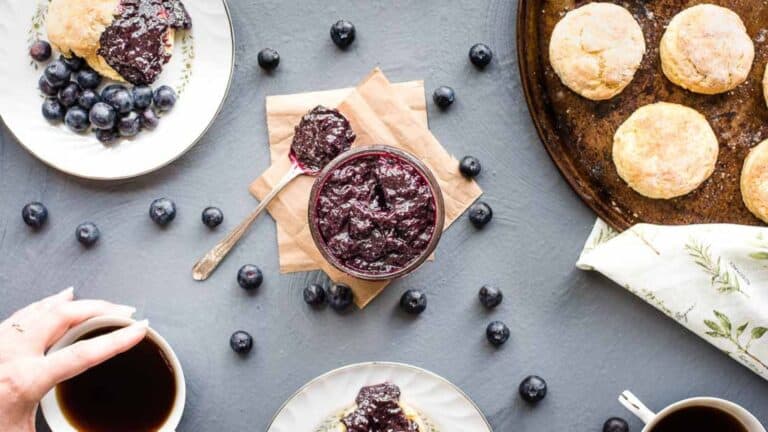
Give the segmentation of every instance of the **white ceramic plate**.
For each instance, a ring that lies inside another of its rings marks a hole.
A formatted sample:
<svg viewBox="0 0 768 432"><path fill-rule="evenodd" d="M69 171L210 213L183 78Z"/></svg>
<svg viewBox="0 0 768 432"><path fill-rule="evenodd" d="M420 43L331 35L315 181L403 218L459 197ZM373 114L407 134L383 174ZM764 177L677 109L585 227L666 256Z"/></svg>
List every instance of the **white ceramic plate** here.
<svg viewBox="0 0 768 432"><path fill-rule="evenodd" d="M48 0L0 0L0 41L0 115L22 146L46 163L69 174L92 179L123 179L147 173L166 165L183 154L199 140L213 121L226 97L233 72L234 42L231 21L225 0L184 0L193 22L192 31L177 31L173 57L153 86L166 84L175 88L179 94L178 102L172 111L163 116L157 129L153 131L143 131L131 139L123 139L109 146L102 145L92 133L76 134L63 125L52 126L41 115L42 95L36 85L45 65L33 62L28 53L29 45L36 39L47 39L45 23ZM58 58L58 53L54 52L52 59Z"/></svg>
<svg viewBox="0 0 768 432"><path fill-rule="evenodd" d="M372 362L351 365L334 370L314 379L303 387L287 401L279 411L268 428L268 432L316 432L328 418L352 405L361 387L390 381L400 387L403 401L424 415L434 425L434 429L439 432L492 432L492 428L474 402L457 387L442 377L417 367L398 363Z"/></svg>

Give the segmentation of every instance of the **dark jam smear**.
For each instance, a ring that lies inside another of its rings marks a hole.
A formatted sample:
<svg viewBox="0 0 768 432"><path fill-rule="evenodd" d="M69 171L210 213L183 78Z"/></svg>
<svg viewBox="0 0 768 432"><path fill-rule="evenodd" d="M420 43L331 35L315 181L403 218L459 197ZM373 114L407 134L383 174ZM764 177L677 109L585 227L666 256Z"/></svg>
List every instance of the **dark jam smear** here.
<svg viewBox="0 0 768 432"><path fill-rule="evenodd" d="M422 255L434 234L436 222L436 209L434 195L425 177L414 165L398 156L387 152L354 158L336 168L331 172L318 195L316 210L316 222L328 252L346 267L368 274L382 274L391 273L403 268Z"/></svg>
<svg viewBox="0 0 768 432"><path fill-rule="evenodd" d="M163 67L170 59L171 55L167 52L169 28L191 28L191 20L183 4L178 0L121 0L117 17L105 30L100 37L100 47L98 52L112 68L128 81L134 84L152 84L162 71Z"/></svg>
<svg viewBox="0 0 768 432"><path fill-rule="evenodd" d="M407 418L399 404L400 390L396 385L389 383L363 387L356 398L357 409L343 418L342 422L346 427L348 432L419 432L418 425Z"/></svg>
<svg viewBox="0 0 768 432"><path fill-rule="evenodd" d="M349 149L354 141L356 136L347 119L335 109L330 109L323 106L317 106L302 117L300 123L296 126L291 148L292 153L301 166L313 171L318 171L322 169L333 159L341 153Z"/></svg>
<svg viewBox="0 0 768 432"><path fill-rule="evenodd" d="M191 18L184 5L181 0L163 0L163 5L168 13L169 15L169 23L172 28L189 30L192 26Z"/></svg>

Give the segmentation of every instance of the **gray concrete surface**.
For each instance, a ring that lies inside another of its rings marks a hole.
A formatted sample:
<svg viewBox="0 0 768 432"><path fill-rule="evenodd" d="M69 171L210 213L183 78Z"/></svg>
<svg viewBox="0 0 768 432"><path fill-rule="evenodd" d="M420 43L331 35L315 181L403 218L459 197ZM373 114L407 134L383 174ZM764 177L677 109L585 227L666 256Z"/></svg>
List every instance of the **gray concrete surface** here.
<svg viewBox="0 0 768 432"><path fill-rule="evenodd" d="M573 264L595 218L559 175L537 138L523 100L515 59L514 24L517 3L512 0L412 0L406 1L231 0L238 52L233 87L224 109L206 137L189 154L159 172L129 181L105 183L78 180L50 169L23 150L3 125L0 135L0 311L1 316L71 284L81 297L95 297L133 304L173 344L184 365L188 381L188 402L180 431L264 431L276 410L301 384L326 371L355 361L386 360L412 363L445 376L468 392L485 412L496 431L599 431L606 417L625 414L615 397L628 387L655 408L692 395L712 395L735 400L768 422L768 384L649 306L598 275L577 271ZM269 165L263 107L265 95L350 86L379 64L392 80L425 79L428 92L443 83L456 88L458 102L445 114L430 107L430 127L454 155L474 154L482 160L485 169L479 180L496 215L492 224L479 233L462 218L442 237L436 261L390 287L366 309L341 316L330 310L314 311L301 302L301 290L307 283L325 280L321 274L278 274L274 222L268 217L261 219L208 283L195 283L190 276L191 264L256 205L245 186ZM528 407L517 398L516 388L522 376L537 373L549 380L550 394L540 406ZM159 229L146 217L149 202L160 195L174 199L179 207L178 217L166 230ZM395 306L402 292L409 287L424 288L430 296L427 312L415 319L402 315ZM341 16L357 24L358 40L348 52L337 51L328 38L329 25ZM47 228L34 234L21 223L20 208L29 200L45 201L51 214ZM260 264L267 278L259 292L249 296L236 285L235 272L244 263ZM95 249L83 250L73 238L74 226L88 219L100 225L103 237ZM497 57L485 72L477 72L466 60L469 47L480 40L492 46ZM513 329L510 341L501 349L490 348L483 335L487 322L501 318ZM502 306L489 314L476 300L477 288L486 283L498 284L507 296ZM228 335L241 328L255 335L255 349L248 358L239 358L228 348ZM279 70L269 77L257 68L256 53L265 46L277 48L283 58ZM212 233L200 223L200 211L211 203L225 210L225 224ZM639 432L641 424L632 418L632 429Z"/></svg>

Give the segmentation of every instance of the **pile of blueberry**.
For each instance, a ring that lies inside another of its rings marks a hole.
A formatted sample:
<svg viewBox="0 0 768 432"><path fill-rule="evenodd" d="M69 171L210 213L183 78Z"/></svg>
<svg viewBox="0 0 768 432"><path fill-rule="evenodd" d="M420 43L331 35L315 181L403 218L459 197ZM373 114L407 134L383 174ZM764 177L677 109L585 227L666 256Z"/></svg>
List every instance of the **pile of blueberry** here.
<svg viewBox="0 0 768 432"><path fill-rule="evenodd" d="M39 89L46 97L42 106L42 115L52 123L64 122L73 132L83 133L90 129L94 132L98 140L106 144L115 142L119 137L133 137L143 129L152 130L156 128L159 122L159 114L171 110L175 104L177 96L171 87L164 85L154 89L145 85L129 88L121 84L106 85L99 93L98 89L103 79L98 73L86 65L84 60L74 56L68 58L60 55L60 58L48 64L38 82ZM30 54L36 61L48 61L51 56L51 47L46 41L37 41L30 49Z"/></svg>

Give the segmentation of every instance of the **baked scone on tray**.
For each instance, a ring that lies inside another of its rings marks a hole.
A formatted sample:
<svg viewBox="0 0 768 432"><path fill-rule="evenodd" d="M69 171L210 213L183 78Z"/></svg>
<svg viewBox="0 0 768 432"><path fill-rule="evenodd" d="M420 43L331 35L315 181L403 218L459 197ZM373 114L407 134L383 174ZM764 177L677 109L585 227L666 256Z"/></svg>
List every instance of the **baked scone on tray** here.
<svg viewBox="0 0 768 432"><path fill-rule="evenodd" d="M617 130L614 137L612 155L618 174L632 189L644 196L657 199L668 199L685 195L699 187L714 172L719 152L718 140L707 119L694 109L678 104L660 102L643 106L636 110Z"/></svg>
<svg viewBox="0 0 768 432"><path fill-rule="evenodd" d="M764 222L768 223L768 140L765 140L750 150L750 152L746 158L743 165L740 183L743 202L752 213Z"/></svg>
<svg viewBox="0 0 768 432"><path fill-rule="evenodd" d="M754 45L740 16L728 8L709 4L700 4L679 12L670 22L661 40L659 50L663 72L670 81L693 92L711 95L730 91L745 81L749 75L755 55Z"/></svg>
<svg viewBox="0 0 768 432"><path fill-rule="evenodd" d="M88 65L102 75L111 79L139 85L153 83L171 57L176 29L187 29L191 27L191 19L180 0L52 0L48 9L47 30L50 43L64 55L83 57Z"/></svg>
<svg viewBox="0 0 768 432"><path fill-rule="evenodd" d="M593 100L607 100L621 93L632 80L643 59L646 49L643 32L640 26L627 9L612 3L590 3L570 11L558 22L553 31L549 47L550 62L557 75L566 86L583 97Z"/></svg>

